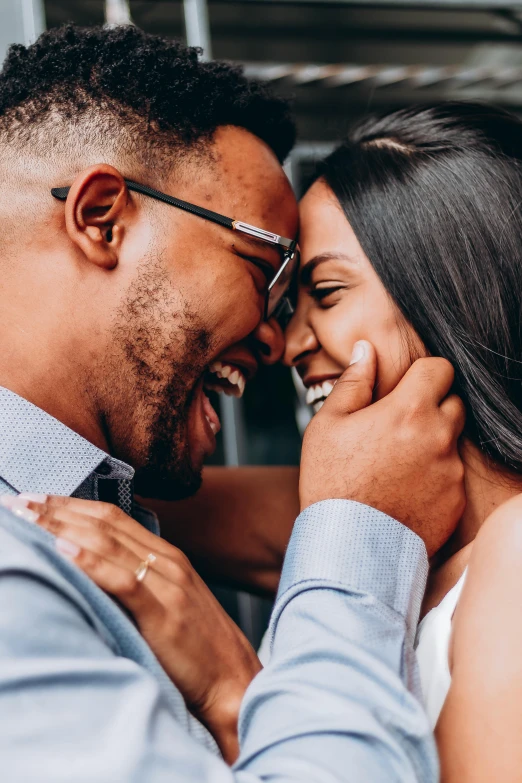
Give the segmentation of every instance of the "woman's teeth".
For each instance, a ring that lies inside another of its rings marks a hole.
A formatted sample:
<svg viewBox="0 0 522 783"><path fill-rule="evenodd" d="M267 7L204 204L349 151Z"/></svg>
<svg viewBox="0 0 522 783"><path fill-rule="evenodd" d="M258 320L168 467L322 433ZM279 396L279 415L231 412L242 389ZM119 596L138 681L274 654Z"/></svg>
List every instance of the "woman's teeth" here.
<svg viewBox="0 0 522 783"><path fill-rule="evenodd" d="M334 388L334 384L328 381L326 381L321 384L317 384L308 388L306 395L306 403L312 406L315 414L320 410L326 399Z"/></svg>
<svg viewBox="0 0 522 783"><path fill-rule="evenodd" d="M215 391L240 398L244 392L246 384L246 379L240 370L228 364L218 361L213 363L209 367L209 372L214 375L219 379L223 379L228 382L227 385L215 384L210 381L205 384L206 388Z"/></svg>

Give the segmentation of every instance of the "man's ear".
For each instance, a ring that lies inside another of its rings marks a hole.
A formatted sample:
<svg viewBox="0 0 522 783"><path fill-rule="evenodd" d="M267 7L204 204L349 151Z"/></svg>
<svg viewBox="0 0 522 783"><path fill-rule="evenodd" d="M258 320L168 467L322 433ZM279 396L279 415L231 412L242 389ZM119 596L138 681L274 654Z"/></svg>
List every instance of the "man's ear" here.
<svg viewBox="0 0 522 783"><path fill-rule="evenodd" d="M82 171L75 179L68 194L65 206L65 220L67 233L89 262L106 269L112 269L117 266L126 223L133 208L123 177L115 168L107 164L98 164Z"/></svg>

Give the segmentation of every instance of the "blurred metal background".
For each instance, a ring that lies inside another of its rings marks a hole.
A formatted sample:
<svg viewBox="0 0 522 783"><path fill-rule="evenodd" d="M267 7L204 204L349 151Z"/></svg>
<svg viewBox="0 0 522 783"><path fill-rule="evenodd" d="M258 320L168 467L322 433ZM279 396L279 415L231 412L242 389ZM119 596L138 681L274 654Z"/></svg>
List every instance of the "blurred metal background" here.
<svg viewBox="0 0 522 783"><path fill-rule="evenodd" d="M133 23L149 32L180 39L203 48L203 56L243 63L248 74L270 80L279 93L293 98L300 140L285 168L298 194L302 191L318 160L359 116L373 110L384 111L417 102L451 98L482 99L522 112L522 3L499 0L63 0L0 0L0 61L11 42L31 43L43 29L71 21L81 25ZM241 401L230 398L221 399L223 431L214 461L223 464L298 464L301 432L310 415L297 394L290 373L281 367L262 370ZM220 598L254 643L259 642L271 605L254 597L217 589Z"/></svg>

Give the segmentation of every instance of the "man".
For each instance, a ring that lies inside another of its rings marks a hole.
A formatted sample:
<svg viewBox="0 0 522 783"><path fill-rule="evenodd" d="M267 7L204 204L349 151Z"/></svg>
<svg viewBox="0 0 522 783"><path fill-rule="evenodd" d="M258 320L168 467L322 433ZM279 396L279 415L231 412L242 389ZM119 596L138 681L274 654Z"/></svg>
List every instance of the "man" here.
<svg viewBox="0 0 522 783"><path fill-rule="evenodd" d="M70 27L43 35L33 47L12 47L0 79L0 223L2 234L2 352L0 362L0 474L4 492L72 495L77 498L109 500L155 530L155 518L132 503L133 482L142 495L174 499L197 491L203 459L212 451L219 422L203 390L219 383L216 362L231 362L250 378L260 361L276 361L282 352L282 335L275 321L268 319L284 287L276 276L295 263L296 204L280 164L294 140L285 105L227 65L198 63L196 52L130 28L83 31ZM411 647L427 566L422 539L387 514L421 534L432 550L434 531L421 528L426 497L443 518L456 522L463 505L462 470L455 445L463 419L460 403L448 395L452 371L442 359L418 362L393 393L369 414L376 355L366 343L308 431L303 447L300 514L290 543L272 625L273 661L254 681L242 706L242 753L233 771L218 756L211 736L188 712L180 690L172 684L126 614L57 550L52 536L29 522L23 502L0 517L0 696L3 776L10 781L163 781L346 780L434 780L437 774L433 742L418 701L407 690L414 687ZM217 704L191 705L220 738L219 672L204 690ZM187 601L176 606L187 627L172 655L175 664L196 621ZM147 595L147 560L132 575L132 596ZM232 635L229 652L241 673L241 641ZM192 678L210 676L194 655ZM215 621L206 603L199 623ZM350 455L350 479L342 468Z"/></svg>

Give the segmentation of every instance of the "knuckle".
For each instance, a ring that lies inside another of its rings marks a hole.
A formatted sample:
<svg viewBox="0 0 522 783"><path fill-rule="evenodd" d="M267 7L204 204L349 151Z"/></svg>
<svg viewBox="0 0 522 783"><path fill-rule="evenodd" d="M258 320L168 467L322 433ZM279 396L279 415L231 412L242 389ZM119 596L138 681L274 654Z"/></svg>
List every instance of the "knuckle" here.
<svg viewBox="0 0 522 783"><path fill-rule="evenodd" d="M85 539L89 548L105 557L109 554L110 550L109 538L94 527L95 528L86 530L86 537Z"/></svg>
<svg viewBox="0 0 522 783"><path fill-rule="evenodd" d="M113 504L105 502L101 502L99 507L100 515L100 519L105 522L110 522L114 520L117 516L119 511L118 507Z"/></svg>
<svg viewBox="0 0 522 783"><path fill-rule="evenodd" d="M107 536L111 533L113 529L110 523L106 519L100 518L102 519L93 519L93 524L100 534Z"/></svg>
<svg viewBox="0 0 522 783"><path fill-rule="evenodd" d="M426 377L426 374L430 374L431 363L432 359L426 357L422 357L413 362L413 363L408 373L412 376Z"/></svg>
<svg viewBox="0 0 522 783"><path fill-rule="evenodd" d="M82 548L75 561L83 568L89 572L94 573L99 570L103 563L103 561L101 557L92 551Z"/></svg>
<svg viewBox="0 0 522 783"><path fill-rule="evenodd" d="M100 548L107 557L116 557L122 552L122 547L120 543L117 539L112 536L103 534L98 536L98 539Z"/></svg>
<svg viewBox="0 0 522 783"><path fill-rule="evenodd" d="M71 503L71 498L67 496L52 495L48 495L41 505L42 505L48 510L66 507Z"/></svg>
<svg viewBox="0 0 522 783"><path fill-rule="evenodd" d="M432 384L436 378L443 378L447 383L451 383L454 378L454 369L452 365L448 360L441 357L434 357L430 356L420 358L415 361L410 369L410 374L427 386Z"/></svg>
<svg viewBox="0 0 522 783"><path fill-rule="evenodd" d="M435 361L433 366L437 366L437 371L446 373L450 377L454 377L454 368L450 361L442 357L432 357L432 361Z"/></svg>
<svg viewBox="0 0 522 783"><path fill-rule="evenodd" d="M187 570L191 570L192 566L189 559L185 553L175 547L171 554L173 561L181 568Z"/></svg>
<svg viewBox="0 0 522 783"><path fill-rule="evenodd" d="M456 447L456 438L452 429L448 427L443 427L438 434L436 441L439 453L444 457L450 455Z"/></svg>
<svg viewBox="0 0 522 783"><path fill-rule="evenodd" d="M44 512L41 517L42 524L45 524L46 529L53 533L57 535L64 532L66 529L66 525L61 521L55 518L52 514Z"/></svg>
<svg viewBox="0 0 522 783"><path fill-rule="evenodd" d="M189 565L188 560L186 565L179 562L172 560L169 567L169 575L177 590L182 589L182 590L190 588L191 582L191 570L187 565Z"/></svg>
<svg viewBox="0 0 522 783"><path fill-rule="evenodd" d="M168 588L168 596L170 605L174 606L178 609L183 609L187 607L188 599L188 595L186 591L176 583L171 583Z"/></svg>
<svg viewBox="0 0 522 783"><path fill-rule="evenodd" d="M128 598L134 597L137 593L141 586L141 584L137 579L134 573L130 571L123 571L118 575L116 589L117 595Z"/></svg>
<svg viewBox="0 0 522 783"><path fill-rule="evenodd" d="M423 408L421 402L415 399L410 399L402 412L401 419L401 430L407 439L412 439L418 437L418 432L420 423L423 418Z"/></svg>

